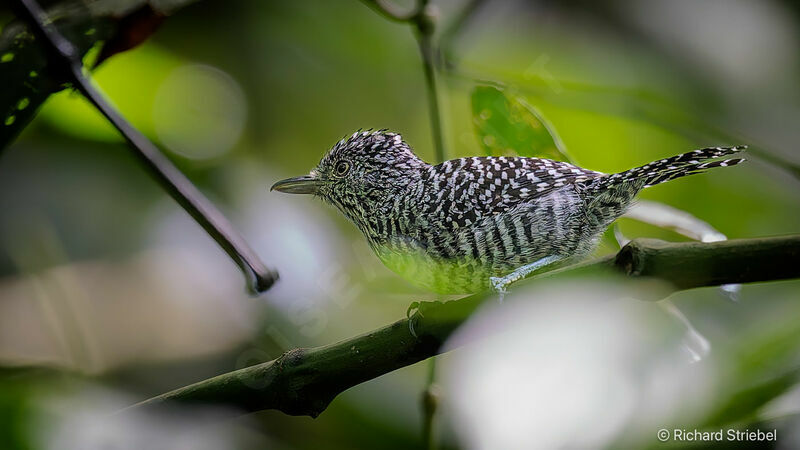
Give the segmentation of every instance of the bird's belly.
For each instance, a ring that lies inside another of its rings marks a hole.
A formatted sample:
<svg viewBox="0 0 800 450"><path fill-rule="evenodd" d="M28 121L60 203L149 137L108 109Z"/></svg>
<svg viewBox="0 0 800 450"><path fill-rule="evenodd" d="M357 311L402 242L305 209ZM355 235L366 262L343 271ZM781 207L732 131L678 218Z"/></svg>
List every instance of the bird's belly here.
<svg viewBox="0 0 800 450"><path fill-rule="evenodd" d="M374 247L377 254L386 266L410 282L439 293L474 293L490 288L490 278L503 276L522 266L549 256L558 256L563 264L585 257L594 248L603 229L590 225L586 220L580 203L571 202L560 194L551 201L521 206L503 213L486 217L468 227L463 227L456 230L423 230L413 237L394 238L383 245Z"/></svg>
<svg viewBox="0 0 800 450"><path fill-rule="evenodd" d="M466 255L460 254L446 258L431 250L422 243L409 244L400 247L387 245L375 247L375 252L385 266L411 283L437 293L448 294L465 294L483 291L489 287L489 278L494 275L490 267Z"/></svg>

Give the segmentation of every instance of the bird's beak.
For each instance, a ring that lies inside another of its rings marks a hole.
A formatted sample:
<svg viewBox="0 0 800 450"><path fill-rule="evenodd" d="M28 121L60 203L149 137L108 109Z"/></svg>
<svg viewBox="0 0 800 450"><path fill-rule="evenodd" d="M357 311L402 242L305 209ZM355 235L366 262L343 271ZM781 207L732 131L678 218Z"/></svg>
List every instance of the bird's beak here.
<svg viewBox="0 0 800 450"><path fill-rule="evenodd" d="M316 194L321 183L318 179L311 175L303 175L305 176L296 177L283 180L277 182L271 187L270 191L275 190L286 193L297 194Z"/></svg>

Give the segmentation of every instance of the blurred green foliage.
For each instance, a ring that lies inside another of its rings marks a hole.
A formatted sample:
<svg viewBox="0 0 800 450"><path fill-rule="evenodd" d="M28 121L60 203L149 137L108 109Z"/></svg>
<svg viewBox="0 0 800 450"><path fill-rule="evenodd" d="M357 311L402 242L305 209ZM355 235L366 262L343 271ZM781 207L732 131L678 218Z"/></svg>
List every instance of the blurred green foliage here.
<svg viewBox="0 0 800 450"><path fill-rule="evenodd" d="M388 272L371 254L361 252L362 236L334 210L309 199L282 203L266 191L274 180L307 172L336 140L358 128L388 128L400 132L423 158L433 159L424 83L415 43L405 27L388 23L358 2L227 2L204 0L169 17L161 31L139 48L113 57L94 72L96 82L137 127L170 151L157 129L156 114L166 112L180 132L206 137L214 116L192 116L192 108L217 114L212 103L191 103L179 96L157 100L160 90L177 69L191 65L210 65L228 74L244 94L246 115L241 135L213 158L177 152L177 164L240 224L252 220L248 237L263 242L274 236L288 247L264 247L263 258L287 275L281 283L291 283L291 258L311 254L298 264L309 272L317 260L337 265L335 283L346 285L353 299L339 303L328 298L287 311L277 306L281 294L298 303L314 296L301 289L316 284L330 272L297 275L289 294L270 292L262 299L226 298L223 311L238 310L254 337L187 361L189 327L176 329L175 341L160 341L140 329L119 327L109 346L144 342L136 356L88 377L92 382L129 393L138 399L235 368L241 352L255 348L271 359L287 346L321 345L376 328L401 317L408 303L424 296ZM564 160L568 154L585 167L610 173L706 145L748 144L796 157L795 140L778 136L789 128L779 120L795 118L800 75L791 60L784 69L787 79L754 86L735 85L722 74L687 62L687 56L612 13L612 6L570 2L545 8L489 2L462 32L453 53L460 61L440 72L448 157L515 152ZM3 365L16 366L22 350L34 352L51 340L36 333L62 326L62 320L24 322L48 313L47 303L32 300L50 268L93 271L174 246L187 246L198 264L222 255L189 223L175 222L182 215L128 156L118 135L77 95L67 90L50 98L18 141L3 151L0 168L0 304L25 306L8 314L32 335L6 328L0 340ZM708 424L759 422L765 405L796 384L800 337L798 282L745 286L738 304L722 300L714 288L680 293L672 299L712 344L711 357L721 370L716 403L708 414ZM262 413L238 423L250 440L244 447L318 448L321 441L329 448L411 447L418 441L419 417L417 398L424 384L424 367L409 367L343 393L318 420ZM757 159L748 165L672 182L643 192L643 197L686 209L733 238L792 233L800 229L797 178ZM35 377L1 375L0 394L0 440L6 448L32 448L37 416L32 398L68 388L57 378L48 379L46 391ZM159 327L175 330L174 303L146 312L122 295L103 295L102 305L118 305L121 309L88 308L89 301L74 292L94 290L102 278L69 289L74 303L89 312L81 339L95 345L102 334L93 327L123 314L132 320L149 312ZM0 114L16 114L14 126L22 126L37 107L32 90L0 90ZM30 63L26 46L0 66L3 86L42 67L43 59ZM625 235L677 240L681 235L624 218L620 223ZM61 256L39 250L39 221L60 241ZM166 296L174 297L198 282L190 264L190 275L170 285ZM214 342L226 335L215 320L193 324ZM123 273L131 297L145 275L135 270ZM15 26L6 26L1 56L14 47ZM182 298L194 309L214 309L193 294ZM444 447L457 445L452 429L442 431ZM171 358L152 358L151 352L174 348ZM266 330L277 330L267 346L257 336ZM795 11L784 16L794 30L800 29ZM213 282L223 286L229 273L221 272ZM196 88L198 99L216 87ZM455 6L442 2L443 19ZM55 84L36 88L45 93L61 86ZM45 351L21 356L52 357ZM320 333L303 334L314 325Z"/></svg>
<svg viewBox="0 0 800 450"><path fill-rule="evenodd" d="M121 54L114 59L113 64L103 65L93 72L93 79L114 102L115 106L124 111L127 119L150 138L156 137L153 115L154 102L158 88L172 70L184 63L180 59L159 47L146 45L139 50ZM41 120L61 133L80 139L103 142L124 142L119 133L81 94L71 90L65 90L56 94L51 98L39 116ZM131 80L136 80L136 95L129 95Z"/></svg>

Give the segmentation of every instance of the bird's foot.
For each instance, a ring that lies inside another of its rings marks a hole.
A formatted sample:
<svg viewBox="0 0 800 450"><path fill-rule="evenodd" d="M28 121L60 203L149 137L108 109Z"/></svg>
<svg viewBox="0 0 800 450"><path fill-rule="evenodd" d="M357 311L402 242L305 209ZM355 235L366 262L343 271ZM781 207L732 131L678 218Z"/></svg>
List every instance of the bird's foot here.
<svg viewBox="0 0 800 450"><path fill-rule="evenodd" d="M502 303L506 294L509 292L507 288L514 280L509 281L507 277L490 277L490 283L493 289L498 295L498 302Z"/></svg>
<svg viewBox="0 0 800 450"><path fill-rule="evenodd" d="M538 270L561 260L561 258L557 256L549 256L520 267L508 274L502 277L490 277L490 283L492 287L498 294L498 301L502 303L506 294L508 293L508 286L526 277L530 274Z"/></svg>
<svg viewBox="0 0 800 450"><path fill-rule="evenodd" d="M415 310L419 311L420 302L416 301L413 301L408 307L406 313L407 319L408 319L412 318L412 314L417 314ZM412 313L412 311L415 311L415 312Z"/></svg>
<svg viewBox="0 0 800 450"><path fill-rule="evenodd" d="M414 338L418 338L417 330L419 329L419 321L425 317L425 311L432 307L434 307L442 304L442 302L434 301L414 301L409 306L406 313L408 322L408 328L410 333Z"/></svg>

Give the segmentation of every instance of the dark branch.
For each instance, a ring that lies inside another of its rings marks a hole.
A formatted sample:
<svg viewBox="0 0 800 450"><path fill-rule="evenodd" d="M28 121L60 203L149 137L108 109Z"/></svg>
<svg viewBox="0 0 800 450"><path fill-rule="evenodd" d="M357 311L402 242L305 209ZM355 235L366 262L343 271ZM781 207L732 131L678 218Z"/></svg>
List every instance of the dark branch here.
<svg viewBox="0 0 800 450"><path fill-rule="evenodd" d="M172 402L230 406L244 412L268 409L276 409L291 415L318 416L338 394L349 388L397 369L431 357L441 352L442 346L450 335L484 301L485 295L475 295L460 300L443 303L426 303L412 316L366 334L324 347L291 350L275 360L218 376L156 397L131 407L137 409ZM677 290L723 284L771 281L800 277L800 235L793 236L725 241L710 243L669 243L651 240L634 240L615 255L546 274L535 278L571 277L589 274L620 274L632 277L652 277L671 283ZM414 322L415 337L409 332L409 320Z"/></svg>
<svg viewBox="0 0 800 450"><path fill-rule="evenodd" d="M31 25L34 32L48 48L51 59L55 66L55 70L62 72L72 83L119 131L125 138L136 156L157 181L204 229L223 249L243 271L248 280L248 287L255 292L264 292L277 280L277 274L267 269L255 253L220 211L160 152L158 148L133 126L110 104L84 73L80 55L72 44L54 27L43 23L44 13L35 0L19 0L20 12Z"/></svg>
<svg viewBox="0 0 800 450"><path fill-rule="evenodd" d="M694 242L678 244L648 239L633 240L616 255L614 266L624 269L626 275L664 278L679 289L688 289L701 286L709 286L795 278L800 276L800 237L796 236L786 237L721 241L713 243Z"/></svg>

